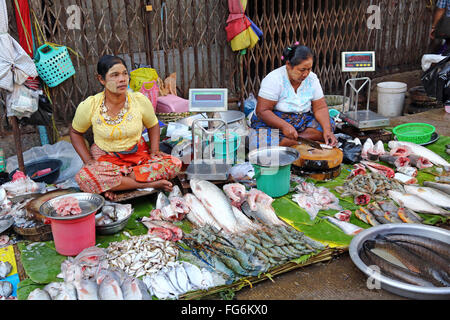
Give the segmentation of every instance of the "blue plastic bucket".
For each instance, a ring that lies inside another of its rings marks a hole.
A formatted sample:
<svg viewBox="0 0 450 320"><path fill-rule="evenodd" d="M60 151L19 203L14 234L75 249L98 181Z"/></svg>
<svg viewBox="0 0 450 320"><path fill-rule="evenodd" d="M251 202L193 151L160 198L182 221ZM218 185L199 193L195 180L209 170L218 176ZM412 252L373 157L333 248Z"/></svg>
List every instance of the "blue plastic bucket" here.
<svg viewBox="0 0 450 320"><path fill-rule="evenodd" d="M228 143L229 149L229 154L228 158L234 163L236 159L237 155L237 151L239 147L241 142L241 138L236 132L231 132L228 134L229 138L224 140L225 133L218 133L214 134L214 143L215 159L226 159L226 143ZM229 137L232 136L232 139Z"/></svg>

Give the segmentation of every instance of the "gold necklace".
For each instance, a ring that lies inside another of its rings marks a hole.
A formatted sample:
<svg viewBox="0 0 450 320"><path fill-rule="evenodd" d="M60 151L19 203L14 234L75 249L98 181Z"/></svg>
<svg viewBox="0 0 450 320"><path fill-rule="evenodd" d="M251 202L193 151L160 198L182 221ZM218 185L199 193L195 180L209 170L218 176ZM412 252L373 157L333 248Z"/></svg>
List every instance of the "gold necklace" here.
<svg viewBox="0 0 450 320"><path fill-rule="evenodd" d="M124 116L128 111L128 98L126 95L126 98L124 106L120 111L118 115L113 119L107 114L108 109L105 104L106 96L104 99L102 103L101 110L101 114L107 124L112 125L116 125L122 122Z"/></svg>

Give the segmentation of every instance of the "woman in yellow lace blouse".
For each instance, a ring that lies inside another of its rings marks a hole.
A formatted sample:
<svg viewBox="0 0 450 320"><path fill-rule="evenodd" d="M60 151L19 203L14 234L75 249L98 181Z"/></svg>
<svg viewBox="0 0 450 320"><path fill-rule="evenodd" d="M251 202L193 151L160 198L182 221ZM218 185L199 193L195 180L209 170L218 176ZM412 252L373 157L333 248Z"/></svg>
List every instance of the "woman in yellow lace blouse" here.
<svg viewBox="0 0 450 320"><path fill-rule="evenodd" d="M78 105L70 131L70 135L73 146L85 164L75 178L82 191L93 193L104 193L106 197L113 200L115 196L114 191L131 190L141 188L153 188L172 191L172 184L169 180L175 177L181 168L182 162L177 158L159 151L160 133L160 127L152 105L149 99L139 92L128 92L129 75L125 62L118 56L105 55L99 61L97 67L98 79L104 87L104 91L89 97ZM83 134L92 126L94 142L90 150L85 146ZM150 148L141 135L144 127L148 130Z"/></svg>

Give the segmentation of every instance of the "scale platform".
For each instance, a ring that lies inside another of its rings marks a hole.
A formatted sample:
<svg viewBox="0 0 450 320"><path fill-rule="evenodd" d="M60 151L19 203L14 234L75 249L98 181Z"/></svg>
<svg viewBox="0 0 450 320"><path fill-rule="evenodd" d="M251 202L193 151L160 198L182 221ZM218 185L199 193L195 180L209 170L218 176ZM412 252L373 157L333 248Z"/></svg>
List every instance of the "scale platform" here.
<svg viewBox="0 0 450 320"><path fill-rule="evenodd" d="M195 178L205 180L228 180L228 173L231 167L231 165L224 163L213 163L201 162L199 163L193 163L188 166L185 172L188 180Z"/></svg>
<svg viewBox="0 0 450 320"><path fill-rule="evenodd" d="M353 126L359 129L371 129L389 126L390 122L389 118L380 115L370 110L360 110L356 111L349 111L341 115L341 119Z"/></svg>

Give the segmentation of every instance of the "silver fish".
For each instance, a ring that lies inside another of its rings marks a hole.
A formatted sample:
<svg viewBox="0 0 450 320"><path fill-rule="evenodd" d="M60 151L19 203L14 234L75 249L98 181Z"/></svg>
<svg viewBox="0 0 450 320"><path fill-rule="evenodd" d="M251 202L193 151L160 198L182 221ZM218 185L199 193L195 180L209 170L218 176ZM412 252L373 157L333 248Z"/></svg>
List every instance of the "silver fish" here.
<svg viewBox="0 0 450 320"><path fill-rule="evenodd" d="M77 291L78 300L99 300L98 293L98 286L96 282L91 280L86 279L82 279L82 280L73 282Z"/></svg>
<svg viewBox="0 0 450 320"><path fill-rule="evenodd" d="M188 220L198 221L201 227L206 224L218 230L222 229L222 225L221 227L216 220L203 205L201 201L192 193L187 193L184 197L185 200L190 209L190 211L187 215Z"/></svg>
<svg viewBox="0 0 450 320"><path fill-rule="evenodd" d="M148 291L146 284L141 280L137 278L128 277L123 283L121 286L121 288L123 295L124 300L151 300L151 297Z"/></svg>
<svg viewBox="0 0 450 320"><path fill-rule="evenodd" d="M413 194L435 205L448 209L450 208L450 196L445 193L435 189L428 187L405 186L405 191L411 194Z"/></svg>
<svg viewBox="0 0 450 320"><path fill-rule="evenodd" d="M239 232L237 220L233 212L231 203L227 197L222 191L222 190L212 183L206 180L192 179L190 183L191 188L195 196L201 201L204 206L220 225L223 226L226 232L235 233Z"/></svg>
<svg viewBox="0 0 450 320"><path fill-rule="evenodd" d="M274 209L271 205L265 205L257 201L255 204L256 210L252 211L248 202L247 201L242 204L242 209L245 214L258 220L269 226L278 225L285 225L277 216Z"/></svg>
<svg viewBox="0 0 450 320"><path fill-rule="evenodd" d="M450 163L449 163L443 158L427 148L424 147L411 142L399 141L390 141L388 144L389 148L393 149L397 147L404 146L406 146L410 148L413 154L423 157L427 159L436 165L446 166L450 166Z"/></svg>
<svg viewBox="0 0 450 320"><path fill-rule="evenodd" d="M9 273L10 273L12 269L12 265L9 262L5 261L7 262L0 261L0 280L5 279Z"/></svg>
<svg viewBox="0 0 450 320"><path fill-rule="evenodd" d="M424 186L429 187L445 192L445 193L450 195L450 184L440 183L438 183L430 181L424 181L423 184Z"/></svg>
<svg viewBox="0 0 450 320"><path fill-rule="evenodd" d="M399 191L389 190L388 195L401 206L408 208L416 212L419 212L433 214L450 215L450 212L446 211L445 210L434 205L415 195L411 194L398 192Z"/></svg>
<svg viewBox="0 0 450 320"><path fill-rule="evenodd" d="M13 290L13 285L8 281L0 281L0 296L4 298L7 298L12 294Z"/></svg>
<svg viewBox="0 0 450 320"><path fill-rule="evenodd" d="M326 216L322 218L325 219L335 225L342 230L345 234L350 235L355 235L362 231L364 229L351 223L339 220L333 217L327 216Z"/></svg>
<svg viewBox="0 0 450 320"><path fill-rule="evenodd" d="M47 291L46 291L42 289L38 288L34 290L28 295L27 301L28 300L51 300L51 298Z"/></svg>
<svg viewBox="0 0 450 320"><path fill-rule="evenodd" d="M120 286L117 280L115 280L112 276L106 275L101 282L99 286L98 293L100 300L124 300L122 291Z"/></svg>

